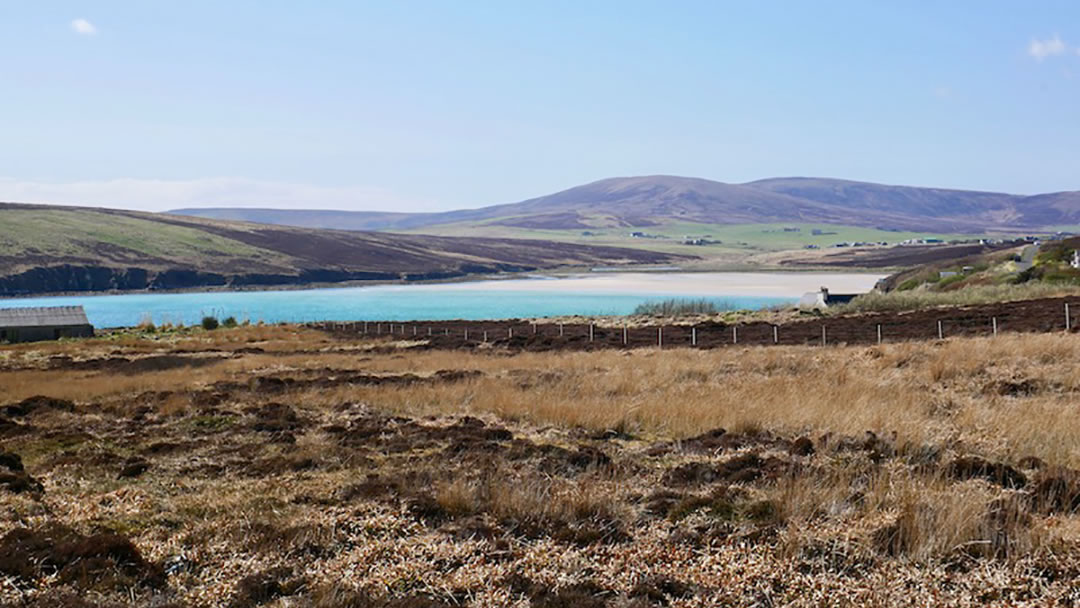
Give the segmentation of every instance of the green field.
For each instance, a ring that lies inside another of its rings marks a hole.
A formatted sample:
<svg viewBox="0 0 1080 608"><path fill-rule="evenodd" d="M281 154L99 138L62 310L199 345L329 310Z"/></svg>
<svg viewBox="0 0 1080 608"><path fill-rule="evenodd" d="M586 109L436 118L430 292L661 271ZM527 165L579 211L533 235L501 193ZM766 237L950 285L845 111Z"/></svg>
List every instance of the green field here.
<svg viewBox="0 0 1080 608"><path fill-rule="evenodd" d="M612 227L565 230L551 230L510 227L482 222L470 222L423 227L409 232L450 236L478 236L508 238L531 238L589 244L630 247L710 257L802 249L809 245L825 248L840 242L887 242L891 244L911 238L935 238L946 240L979 238L983 235L924 232L902 232L833 225L780 223L770 224L719 224L673 223L641 227ZM719 242L703 245L687 245L682 242L688 238L701 238ZM645 232L650 238L630 237L631 232ZM784 231L783 228L797 228L799 231ZM820 230L823 234L813 235L814 229Z"/></svg>
<svg viewBox="0 0 1080 608"><path fill-rule="evenodd" d="M181 261L205 260L208 256L223 259L240 259L283 263L285 256L196 228L176 225L127 215L113 214L105 216L98 210L66 209L8 209L3 212L4 229L0 234L0 256L18 256L33 255L64 258L89 258L108 257L110 248L124 251L127 256L135 255Z"/></svg>

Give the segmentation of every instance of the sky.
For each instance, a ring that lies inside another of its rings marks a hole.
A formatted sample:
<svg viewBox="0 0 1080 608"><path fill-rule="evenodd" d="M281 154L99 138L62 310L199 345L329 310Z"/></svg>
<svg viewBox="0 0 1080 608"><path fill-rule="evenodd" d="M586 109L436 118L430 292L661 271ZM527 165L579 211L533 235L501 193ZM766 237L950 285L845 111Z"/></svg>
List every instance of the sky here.
<svg viewBox="0 0 1080 608"><path fill-rule="evenodd" d="M226 206L411 211L444 210L520 201L607 177L656 174L685 175L735 183L776 176L824 176L898 184L1030 193L1080 189L1080 3L1069 1L742 2L546 0L542 2L390 1L187 0L178 2L0 0L0 200L163 210L181 207Z"/></svg>

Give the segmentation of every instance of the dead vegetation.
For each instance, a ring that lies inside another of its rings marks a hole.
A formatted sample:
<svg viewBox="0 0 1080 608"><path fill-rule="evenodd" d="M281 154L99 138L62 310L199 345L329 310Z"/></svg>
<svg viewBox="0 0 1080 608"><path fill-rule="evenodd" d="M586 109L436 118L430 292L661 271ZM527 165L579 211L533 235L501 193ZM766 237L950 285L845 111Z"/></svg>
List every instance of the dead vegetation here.
<svg viewBox="0 0 1080 608"><path fill-rule="evenodd" d="M306 606L317 607L825 605L919 603L1043 605L1069 601L1080 569L1080 425L1074 411L1080 338L1073 335L1008 336L864 347L802 347L574 353L448 352L342 340L309 330L279 327L218 331L211 337L148 340L119 337L76 343L21 345L0 352L0 606Z"/></svg>

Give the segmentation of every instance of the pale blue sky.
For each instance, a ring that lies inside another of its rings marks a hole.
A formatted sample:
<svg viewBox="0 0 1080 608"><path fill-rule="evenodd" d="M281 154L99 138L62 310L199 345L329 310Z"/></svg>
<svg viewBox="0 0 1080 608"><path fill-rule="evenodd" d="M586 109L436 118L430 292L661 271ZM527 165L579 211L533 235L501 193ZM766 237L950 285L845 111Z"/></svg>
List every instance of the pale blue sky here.
<svg viewBox="0 0 1080 608"><path fill-rule="evenodd" d="M906 184L1026 192L1080 189L1080 2L591 2L323 2L204 0L177 2L0 0L0 200L30 200L162 209L186 205L248 205L407 210L471 207L530 198L604 177L664 173L738 182L773 176L812 175Z"/></svg>

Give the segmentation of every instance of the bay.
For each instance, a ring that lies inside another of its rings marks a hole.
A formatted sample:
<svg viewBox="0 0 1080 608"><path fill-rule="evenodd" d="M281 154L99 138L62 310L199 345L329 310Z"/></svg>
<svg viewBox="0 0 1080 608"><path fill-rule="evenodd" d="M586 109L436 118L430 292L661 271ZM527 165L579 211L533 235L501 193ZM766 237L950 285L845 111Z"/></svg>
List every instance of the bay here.
<svg viewBox="0 0 1080 608"><path fill-rule="evenodd" d="M177 293L144 293L109 295L78 295L0 300L0 307L83 305L92 324L101 328L133 326L141 322L197 324L205 315L271 323L328 320L378 320L397 321L463 319L470 320L585 315L621 315L631 313L638 304L670 298L705 298L726 309L753 309L794 303L801 294L827 285L835 292L867 292L882 275L857 273L751 273L745 272L711 273L626 272L581 274L558 278L537 277L436 284L389 285L268 291L220 291Z"/></svg>

